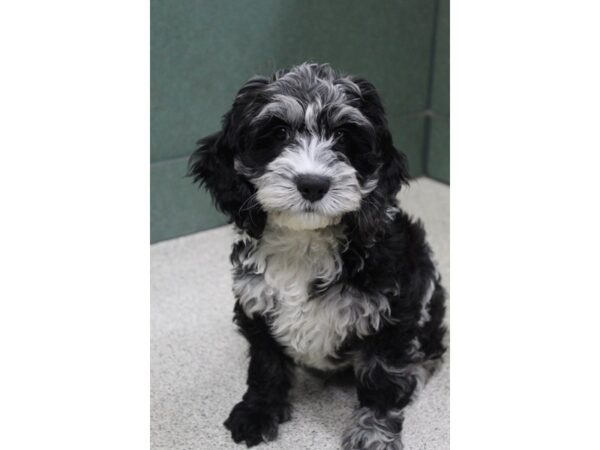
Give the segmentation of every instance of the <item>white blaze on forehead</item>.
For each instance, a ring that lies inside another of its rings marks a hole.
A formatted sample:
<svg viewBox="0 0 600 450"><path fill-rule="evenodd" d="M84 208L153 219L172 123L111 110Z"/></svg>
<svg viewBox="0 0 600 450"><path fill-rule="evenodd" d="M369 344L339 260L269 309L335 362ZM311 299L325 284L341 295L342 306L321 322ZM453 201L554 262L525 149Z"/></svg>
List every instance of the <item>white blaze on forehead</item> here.
<svg viewBox="0 0 600 450"><path fill-rule="evenodd" d="M317 99L317 101L308 105L305 112L304 118L307 129L311 132L316 133L317 131L317 118L322 108L321 100Z"/></svg>

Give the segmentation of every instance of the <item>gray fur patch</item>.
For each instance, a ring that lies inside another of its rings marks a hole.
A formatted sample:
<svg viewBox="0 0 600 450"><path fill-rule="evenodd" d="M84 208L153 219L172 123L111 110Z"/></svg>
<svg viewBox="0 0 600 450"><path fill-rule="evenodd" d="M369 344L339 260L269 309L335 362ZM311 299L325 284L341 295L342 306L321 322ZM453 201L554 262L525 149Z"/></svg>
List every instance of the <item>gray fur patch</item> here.
<svg viewBox="0 0 600 450"><path fill-rule="evenodd" d="M286 122L292 125L301 123L304 116L304 107L297 98L288 95L276 94L271 102L267 104L253 120L254 123L266 117L277 117Z"/></svg>
<svg viewBox="0 0 600 450"><path fill-rule="evenodd" d="M376 387L373 374L383 372L390 381L398 387L397 396L399 401L409 395L411 402L415 400L429 379L436 370L441 362L440 360L423 360L424 355L420 349L420 341L415 337L410 343L408 354L414 361L414 362L401 366L395 366L388 363L378 356L370 356L365 358L363 354L358 354L355 358L354 367L355 373L360 382L367 387Z"/></svg>
<svg viewBox="0 0 600 450"><path fill-rule="evenodd" d="M342 441L342 450L402 450L404 447L401 440L401 433L403 418L403 411L396 409L389 410L385 415L378 416L371 408L363 407L356 410L352 416L351 423L344 433Z"/></svg>
<svg viewBox="0 0 600 450"><path fill-rule="evenodd" d="M430 280L430 283L424 296L422 300L420 317L418 323L419 327L425 325L431 318L429 311L429 305L433 295L435 288L435 284L434 280Z"/></svg>

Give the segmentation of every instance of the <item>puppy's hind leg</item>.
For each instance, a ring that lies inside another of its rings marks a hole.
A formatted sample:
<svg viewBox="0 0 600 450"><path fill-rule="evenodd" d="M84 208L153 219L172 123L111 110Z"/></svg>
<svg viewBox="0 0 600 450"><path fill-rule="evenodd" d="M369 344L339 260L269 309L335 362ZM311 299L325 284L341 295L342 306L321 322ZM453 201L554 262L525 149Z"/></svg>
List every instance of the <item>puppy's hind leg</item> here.
<svg viewBox="0 0 600 450"><path fill-rule="evenodd" d="M432 370L427 362L401 365L395 365L379 356L366 357L362 355L356 366L357 389L360 406L354 413L349 426L344 433L342 446L343 450L403 450L401 434L404 418L403 410L411 401L431 374Z"/></svg>
<svg viewBox="0 0 600 450"><path fill-rule="evenodd" d="M241 402L235 405L224 425L230 430L233 440L237 443L245 442L248 447L275 439L278 431L278 424L290 419L291 407L288 401L288 393L291 386L292 376L292 360L284 354L280 346L270 334L265 320L261 317L247 317L240 306L236 303L235 314L235 321L250 344L250 359L247 382L248 388Z"/></svg>

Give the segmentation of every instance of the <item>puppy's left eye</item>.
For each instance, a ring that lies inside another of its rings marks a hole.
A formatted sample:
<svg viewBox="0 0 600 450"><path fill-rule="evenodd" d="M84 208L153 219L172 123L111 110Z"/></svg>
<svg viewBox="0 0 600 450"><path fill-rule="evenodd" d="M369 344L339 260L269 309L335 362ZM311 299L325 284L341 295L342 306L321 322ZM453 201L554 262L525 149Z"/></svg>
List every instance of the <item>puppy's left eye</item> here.
<svg viewBox="0 0 600 450"><path fill-rule="evenodd" d="M282 126L278 127L274 130L273 135L276 139L280 141L284 141L288 139L289 137L289 132L287 128Z"/></svg>
<svg viewBox="0 0 600 450"><path fill-rule="evenodd" d="M339 129L334 131L334 137L338 143L343 143L346 135L345 130L341 129Z"/></svg>

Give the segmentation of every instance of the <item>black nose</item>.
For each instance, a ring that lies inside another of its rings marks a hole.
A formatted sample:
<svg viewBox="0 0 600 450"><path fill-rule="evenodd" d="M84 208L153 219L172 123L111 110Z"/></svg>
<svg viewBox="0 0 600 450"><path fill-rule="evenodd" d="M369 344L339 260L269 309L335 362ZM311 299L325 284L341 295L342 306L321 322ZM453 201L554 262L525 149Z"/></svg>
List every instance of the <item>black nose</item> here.
<svg viewBox="0 0 600 450"><path fill-rule="evenodd" d="M306 174L298 176L296 181L297 187L303 198L313 202L317 201L324 197L330 186L330 181L327 177L318 175Z"/></svg>

